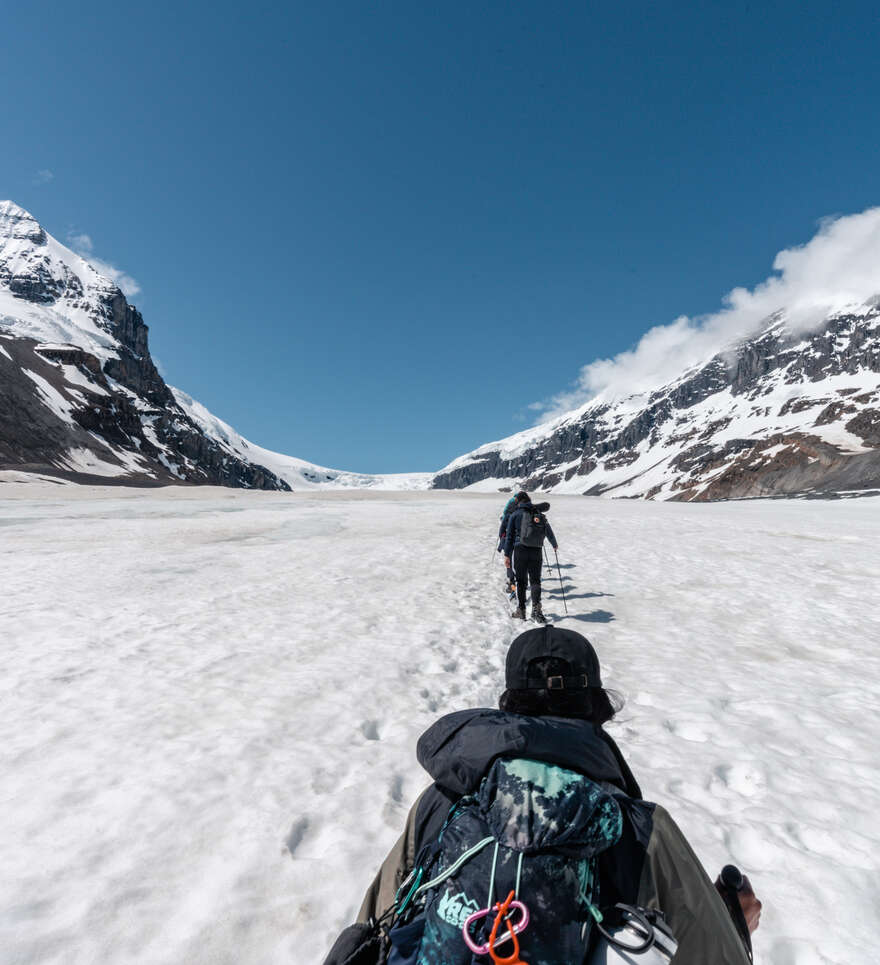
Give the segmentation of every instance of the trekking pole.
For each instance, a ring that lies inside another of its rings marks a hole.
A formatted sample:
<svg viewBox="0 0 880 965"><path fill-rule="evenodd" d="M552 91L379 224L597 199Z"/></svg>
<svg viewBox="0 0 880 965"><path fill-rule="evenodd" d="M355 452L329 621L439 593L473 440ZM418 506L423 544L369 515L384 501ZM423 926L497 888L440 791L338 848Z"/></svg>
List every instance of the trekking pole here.
<svg viewBox="0 0 880 965"><path fill-rule="evenodd" d="M554 547L554 552L556 559L557 568L562 594L565 610L566 615L568 615L567 603L565 597L564 586L561 573L561 568L559 564L558 553Z"/></svg>
<svg viewBox="0 0 880 965"><path fill-rule="evenodd" d="M545 559L547 568L552 572L552 565L549 560L549 557L546 550L546 546L547 545L543 544L544 557Z"/></svg>
<svg viewBox="0 0 880 965"><path fill-rule="evenodd" d="M741 871L735 865L726 865L722 870L716 883L716 887L721 893L735 926L748 954L749 962L753 961L753 953L749 929L739 899L739 892L745 887L745 879Z"/></svg>

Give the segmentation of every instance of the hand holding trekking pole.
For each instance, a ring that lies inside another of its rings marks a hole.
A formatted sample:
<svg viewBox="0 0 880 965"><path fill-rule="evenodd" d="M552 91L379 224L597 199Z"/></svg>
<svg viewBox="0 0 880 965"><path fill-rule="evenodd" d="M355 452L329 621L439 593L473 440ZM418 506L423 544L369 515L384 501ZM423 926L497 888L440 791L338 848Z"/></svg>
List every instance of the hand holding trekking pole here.
<svg viewBox="0 0 880 965"><path fill-rule="evenodd" d="M760 919L762 904L757 898L747 877L735 865L726 865L722 870L715 884L725 903L748 953L749 960L752 961L751 933L757 929Z"/></svg>

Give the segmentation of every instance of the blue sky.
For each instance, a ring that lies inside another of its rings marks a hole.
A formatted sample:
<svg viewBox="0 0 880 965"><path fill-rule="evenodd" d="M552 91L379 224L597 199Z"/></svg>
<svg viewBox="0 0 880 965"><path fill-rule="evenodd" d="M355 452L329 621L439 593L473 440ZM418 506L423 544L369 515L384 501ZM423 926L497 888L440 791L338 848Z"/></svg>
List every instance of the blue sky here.
<svg viewBox="0 0 880 965"><path fill-rule="evenodd" d="M364 471L431 470L483 442L520 430L535 418L528 405L566 390L584 364L631 347L650 326L717 310L726 291L766 279L777 250L809 241L820 218L880 204L878 10L870 3L420 3L47 3L38 1L6 7L0 45L3 109L0 194L25 206L58 238L87 234L95 255L131 276L165 376L259 444L334 467Z"/></svg>

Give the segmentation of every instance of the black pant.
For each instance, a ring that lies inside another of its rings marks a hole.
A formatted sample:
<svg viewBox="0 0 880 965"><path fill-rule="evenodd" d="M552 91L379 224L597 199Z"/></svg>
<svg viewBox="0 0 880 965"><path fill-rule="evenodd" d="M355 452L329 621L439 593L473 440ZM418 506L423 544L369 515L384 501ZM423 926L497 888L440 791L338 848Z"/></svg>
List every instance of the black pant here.
<svg viewBox="0 0 880 965"><path fill-rule="evenodd" d="M511 586L515 585L516 579L515 573L512 567L507 567L506 571L508 583Z"/></svg>
<svg viewBox="0 0 880 965"><path fill-rule="evenodd" d="M542 548L519 546L515 547L512 563L516 578L516 584L519 608L525 609L526 603L526 576L531 586L531 598L533 606L540 605L541 597L541 578L543 563Z"/></svg>

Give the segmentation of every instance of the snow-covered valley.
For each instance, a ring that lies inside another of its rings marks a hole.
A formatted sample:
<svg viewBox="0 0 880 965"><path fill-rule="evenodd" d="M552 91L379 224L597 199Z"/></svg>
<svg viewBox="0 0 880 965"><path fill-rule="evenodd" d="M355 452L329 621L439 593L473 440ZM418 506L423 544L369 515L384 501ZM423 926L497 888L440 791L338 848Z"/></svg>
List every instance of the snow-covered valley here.
<svg viewBox="0 0 880 965"><path fill-rule="evenodd" d="M492 537L504 497L468 493L356 491L284 493L198 488L144 491L8 482L0 483L0 568L5 672L2 679L3 820L0 835L0 960L19 963L320 963L336 931L354 917L364 890L427 779L415 760L415 739L438 715L463 707L494 704L502 687L504 651L517 628L509 618ZM557 621L587 634L599 651L606 683L628 699L612 728L647 796L669 807L712 875L729 859L748 872L765 907L755 944L759 965L868 965L877 960L880 785L880 618L875 601L880 569L880 500L758 501L698 505L556 496L551 501L571 617ZM558 581L551 581L545 610L562 619Z"/></svg>

